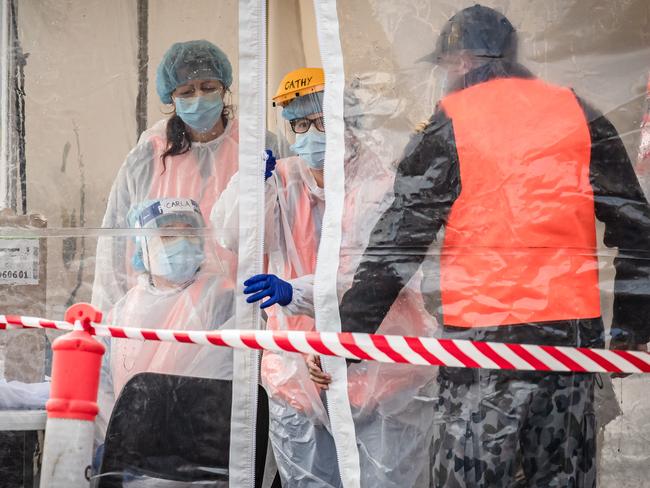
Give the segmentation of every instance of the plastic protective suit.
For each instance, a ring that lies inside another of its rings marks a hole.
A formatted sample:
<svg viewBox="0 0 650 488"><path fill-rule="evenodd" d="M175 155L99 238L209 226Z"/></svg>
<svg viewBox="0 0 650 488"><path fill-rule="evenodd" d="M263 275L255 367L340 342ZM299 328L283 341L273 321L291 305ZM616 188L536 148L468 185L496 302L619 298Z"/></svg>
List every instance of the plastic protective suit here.
<svg viewBox="0 0 650 488"><path fill-rule="evenodd" d="M216 200L238 168L238 140L237 121L230 120L222 136L208 143L192 143L191 149L185 154L166 158L166 168L162 166L161 157L166 148L166 120L161 120L141 135L139 143L128 155L112 187L102 225L105 228L129 228L127 214L140 202L150 199L180 197L191 198L198 202L204 215L209 215ZM102 310L110 310L134 283L136 273L143 271L139 256L134 253L133 239L119 236L98 240L97 263L93 293L93 303ZM236 262L232 254L219 250L221 264L226 268ZM221 274L225 271L218 268L215 259L208 266Z"/></svg>
<svg viewBox="0 0 650 488"><path fill-rule="evenodd" d="M190 141L190 127L187 123L195 124L197 104L208 98L196 95L197 88L191 83L199 83L205 80L210 83L211 97L221 100L232 81L232 68L225 54L216 46L206 41L189 41L172 45L165 54L157 70L156 84L161 103L196 102L193 114L184 115L176 112L168 119L161 120L141 135L137 145L128 155L113 184L102 224L104 228L129 228L128 216L136 204L150 199L179 197L190 198L199 203L203 215L209 215L216 200L238 168L238 126L236 121L228 118L226 109L222 107L211 119L220 123L223 130L219 136L207 142ZM112 238L101 238L98 243L97 260L93 290L93 304L103 310L110 310L135 282L135 275L143 270L141 256L134 253L132 240L120 236ZM206 250L205 271L224 272L215 268L220 261L229 273L236 263L234 255L216 247ZM176 144L176 155L161 156ZM184 89L173 99L174 90L180 86L190 86ZM187 91L191 98L184 98Z"/></svg>
<svg viewBox="0 0 650 488"><path fill-rule="evenodd" d="M223 135L212 141L204 143L193 143L189 152L178 156L167 157L164 172L160 157L166 146L165 126L167 120L161 120L141 135L139 143L128 155L112 187L102 225L105 228L128 228L128 215L137 203L147 199L177 196L191 198L198 202L204 215L209 215L214 204L238 168L238 129L236 120L229 120ZM135 275L142 271L141 258L134 253L133 239L120 236L99 239L97 254L97 264L93 289L93 303L102 310L109 310L136 280ZM233 275L236 264L235 247L231 253L219 246L207 243L206 254L214 253L219 259L210 259L204 270ZM273 148L276 140L270 134L267 140Z"/></svg>
<svg viewBox="0 0 650 488"><path fill-rule="evenodd" d="M322 115L322 92L324 85L324 75L322 69L306 68L286 74L274 99L283 107L280 126L286 129L291 121L292 132L287 131L287 138L296 139L291 149L304 157L291 157L279 160L273 175L267 179L265 199L267 272L289 282L293 290L291 301L284 306L275 305L267 309L268 315L267 328L277 330L314 330L313 283L318 245L325 206L323 188L318 185L315 175L322 174L325 138ZM330 433L327 412L318 389L310 380L305 362L300 355L279 354L267 351L262 356L261 370L262 382L269 395L270 438L284 487L341 487L334 441ZM218 203L212 216L213 225L222 244L231 249L236 245L238 179L234 178Z"/></svg>
<svg viewBox="0 0 650 488"><path fill-rule="evenodd" d="M112 186L102 224L103 228L129 228L128 216L140 202L151 199L179 197L190 198L199 203L203 215L209 216L214 204L238 168L238 120L227 117L229 107L225 107L220 116L224 129L221 135L207 142L192 141L187 152L162 158L170 143L167 136L174 123L183 125L183 121L176 115L159 121L142 133L137 145L128 154ZM232 81L232 69L228 60L219 48L206 41L189 41L172 45L163 58L157 72L157 90L162 103L172 103L171 93L180 85L197 80L218 80L226 90ZM107 311L136 283L136 275L143 271L141 256L134 253L133 239L125 236L99 238L92 301L100 310ZM204 271L234 275L236 255L212 243L207 243ZM272 149L277 149L278 142L270 133L267 142Z"/></svg>
<svg viewBox="0 0 650 488"><path fill-rule="evenodd" d="M362 487L428 486L430 463L429 449L433 428L432 415L434 372L428 367L413 368L375 363L352 364L349 369L349 393L360 454ZM337 474L334 448L321 398L310 379L303 360L300 356L265 352L262 362L262 380L270 396L271 438L283 479L291 486L301 478L297 474L309 467L312 475L337 487ZM279 228L283 230L280 254L270 253L269 271L289 280L295 290L292 303L285 307L274 306L269 314L268 327L295 330L313 330L313 299L313 275L324 207L323 189L318 186L304 161L299 158L279 160L276 173L282 185L278 190ZM372 188L357 185L352 177L346 199L342 247L340 287L349 282L379 210L388 204L385 197L393 179L392 170L381 167L375 156L359 147L359 151L348 164L364 175L373 174ZM429 336L433 334L435 321L427 314L417 291L407 287L396 301L381 327L379 333ZM327 478L317 470L327 462L332 462ZM303 434L312 432L313 440L305 445ZM295 252L300 266L294 266L295 259L286 259ZM414 278L413 286L417 287L418 279ZM298 434L301 442L294 442ZM299 483L294 486L312 486Z"/></svg>
<svg viewBox="0 0 650 488"><path fill-rule="evenodd" d="M130 327L159 329L210 330L221 328L232 328L230 321L234 315L232 299L233 293L232 283L222 276L211 276L200 272L189 286L164 290L154 287L146 275L139 275L137 283L116 305L108 316L108 322ZM198 347L193 345L148 341L111 339L110 368L115 398L131 377L140 372L150 372L222 379L230 379L232 375L232 352L229 348Z"/></svg>
<svg viewBox="0 0 650 488"><path fill-rule="evenodd" d="M348 371L348 396L350 400L360 460L360 484L365 487L383 486L388 487L425 487L429 485L430 471L430 447L433 428L432 409L435 371L430 368L372 363L350 364ZM361 127L364 123L364 115L354 110L345 115L346 127L345 194L342 219L342 237L337 288L341 297L351 283L352 277L368 241L370 233L378 217L391 203L390 191L394 180L394 169L388 162L382 162L368 141L363 141ZM402 292L389 311L378 332L384 334L432 336L437 322L425 311L420 292L420 274L418 274ZM302 188L312 200L322 189L314 189L310 171L303 171L298 175L303 177ZM298 300L313 307L313 287L301 287ZM283 118L288 114L301 115L292 102L283 108ZM294 233L294 240L311 245L313 239L298 235ZM349 99L356 98L351 88L345 96ZM301 200L295 197L292 205L301 205ZM320 230L319 226L315 245L320 242ZM303 243L301 250L308 253Z"/></svg>
<svg viewBox="0 0 650 488"><path fill-rule="evenodd" d="M433 375L429 368L417 368L404 375L404 368L363 364L350 367L350 390L361 452L364 486L424 486L428 485L429 457L432 423L428 410L431 405ZM293 149L305 155L278 161L275 176L268 180L266 198L266 248L269 272L289 281L293 287L293 299L287 306L269 308L269 329L313 330L313 277L324 209L324 190L319 186L311 170L322 171L322 156L319 145L301 145L297 136ZM303 359L294 355L265 352L262 363L262 380L269 393L271 406L271 438L283 481L291 486L339 486L334 447L321 397L309 378ZM344 228L341 287L347 287L354 268L392 182L393 172L379 163L376 157L358 144L350 159L349 187ZM406 289L387 319L382 332L431 335L434 321L426 314L417 293ZM237 180L235 176L215 208L212 219L221 243L232 250L237 245ZM292 122L292 129L297 133L297 119L322 112L322 95L316 92L286 105L282 109L283 118ZM282 84L304 86L309 83L295 83L291 76L319 77L313 68L288 74ZM376 177L371 188L366 188L362 181L369 173ZM407 443L399 441L405 436L412 440ZM317 132L313 126L309 130L317 137Z"/></svg>
<svg viewBox="0 0 650 488"><path fill-rule="evenodd" d="M324 193L303 161L298 156L278 160L275 173L266 183L266 247L268 271L289 281L293 288L293 299L287 307L274 306L268 309L267 328L287 330L313 330L313 274L315 270L317 248L324 207ZM270 437L284 486L309 487L340 487L334 443L329 431L326 409L317 389L310 379L303 358L298 355L282 354L266 351L262 359L262 382L269 395L270 419ZM238 213L237 206L238 178L235 176L217 204L211 218L219 242L230 249L237 245Z"/></svg>
<svg viewBox="0 0 650 488"><path fill-rule="evenodd" d="M362 486L428 486L430 465L429 449L433 426L431 414L434 374L430 368L405 368L400 365L362 364L349 366L349 391L360 453ZM306 161L298 157L278 160L275 174L266 184L266 238L269 272L288 280L293 287L293 300L285 307L275 306L269 309L268 327L273 329L312 330L314 310L313 280L324 209L324 189L319 187ZM333 442L321 396L309 378L304 362L300 356L266 351L262 361L262 381L270 396L271 436L276 458L285 486L339 486L339 481ZM390 203L389 192L395 173L356 139L346 166L347 183L339 286L342 291L347 288L376 219ZM381 333L432 335L435 322L425 311L419 293L409 287L400 295L381 328ZM236 196L237 182L236 176L216 206L212 216L214 229L229 228L230 232L218 232L224 245L231 247L236 244L237 214ZM366 183L369 174L374 176L371 186ZM419 286L415 277L413 287Z"/></svg>
<svg viewBox="0 0 650 488"><path fill-rule="evenodd" d="M539 80L514 60L513 28L503 15L477 5L459 12L443 30L434 58L456 69L467 67L452 84L422 134L415 136L400 163L394 186L395 199L376 224L350 290L343 296L340 312L344 331L375 332L402 288L421 265L441 226L445 226L440 268L441 311L445 338L591 347L604 346L604 331L600 308L595 226L596 218L605 224L605 245L618 247L612 336L618 347L635 347L648 341L650 333L646 323L650 278L644 254L650 245L650 208L640 188L623 145L611 123L568 90ZM549 374L440 368L439 397L435 412L433 486L510 486L521 464L529 486L595 486L595 427L593 401L594 377L589 374ZM474 58L463 57L476 50Z"/></svg>

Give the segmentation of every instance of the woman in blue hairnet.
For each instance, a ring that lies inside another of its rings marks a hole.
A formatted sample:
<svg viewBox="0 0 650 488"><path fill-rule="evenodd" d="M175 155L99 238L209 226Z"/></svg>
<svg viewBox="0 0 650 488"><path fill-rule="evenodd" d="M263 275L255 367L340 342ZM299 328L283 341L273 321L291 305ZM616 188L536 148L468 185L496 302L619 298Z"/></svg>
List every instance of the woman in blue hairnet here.
<svg viewBox="0 0 650 488"><path fill-rule="evenodd" d="M190 198L198 203L202 214L209 216L213 205L238 167L238 127L233 108L228 102L233 78L231 63L225 53L215 45L205 40L174 43L164 55L157 70L156 88L161 102L170 106L170 115L142 133L137 144L127 156L112 187L102 225L105 228L126 228L128 214L137 202L154 199L179 197ZM103 311L108 311L135 283L137 274L145 271L140 252L136 247L133 239L122 236L99 239L96 268L92 302ZM206 272L227 272L235 262L234 256L225 250L206 243L206 258L203 268Z"/></svg>

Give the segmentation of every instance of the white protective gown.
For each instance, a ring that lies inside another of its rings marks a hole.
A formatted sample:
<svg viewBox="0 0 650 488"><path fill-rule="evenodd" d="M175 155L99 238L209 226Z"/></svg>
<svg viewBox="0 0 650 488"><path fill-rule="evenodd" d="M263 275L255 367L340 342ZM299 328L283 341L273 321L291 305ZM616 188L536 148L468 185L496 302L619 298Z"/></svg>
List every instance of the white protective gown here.
<svg viewBox="0 0 650 488"><path fill-rule="evenodd" d="M214 140L204 143L192 143L190 151L180 155L166 158L164 166L161 157L167 146L165 118L142 133L137 145L130 151L120 169L112 187L102 225L106 229L130 229L122 235L106 235L98 238L95 275L91 302L107 316L109 311L114 325L131 325L135 327L173 325L165 312L176 298L161 296L146 286L148 279L141 261L134 257L136 246L133 219L143 202L165 198L189 198L197 202L204 216L209 216L214 204L238 167L238 124L236 120L229 120L223 134ZM205 277L219 281L220 297L225 297L227 288L232 293L236 254L217 245L210 239L205 239L205 259L200 271ZM97 423L99 443L103 438L109 413L114 401L112 392L108 399L101 399L112 388L110 375L101 377L102 387L99 398L104 404ZM231 298L223 301L223 310L218 310L219 326L234 315ZM133 296L146 296L140 304L135 303ZM221 307L221 301L214 299L212 307ZM187 322L179 320L177 327L187 326ZM207 324L195 324L199 328L205 328ZM108 373L108 368L104 368L104 375Z"/></svg>
<svg viewBox="0 0 650 488"><path fill-rule="evenodd" d="M314 330L313 311L313 274L315 270L317 248L324 209L324 193L300 158L290 157L278 161L274 175L267 181L265 239L268 262L267 272L275 274L291 283L293 287L293 300L287 307L274 306L268 309L267 327L276 330ZM270 438L284 486L297 488L336 487L341 486L337 468L336 454L324 403L317 389L309 378L305 362L300 355L267 352L263 354L261 370L262 382L269 396L270 414ZM215 207L211 217L216 236L220 244L230 249L236 249L238 238L238 177L235 176Z"/></svg>
<svg viewBox="0 0 650 488"><path fill-rule="evenodd" d="M349 393L360 455L362 486L427 486L432 427L434 369L364 362L349 367ZM303 161L295 157L278 161L275 177L267 182L267 208L266 239L269 258L268 271L290 282L294 288L293 301L286 307L273 306L269 321L269 328L310 330L314 328L313 275L324 209L324 193ZM269 394L271 406L271 440L282 477L293 487L339 486L340 482L336 463L336 455L322 398L311 382L303 360L299 355L264 353L262 369L263 382ZM390 203L394 170L382 166L372 153L357 150L346 164L346 192L339 276L339 297L348 288L377 218ZM400 295L378 333L432 336L435 329L435 322L426 311L420 297L418 275ZM214 209L212 220L215 229L227 227L231 232L219 232L226 247L236 245L237 213L236 176ZM373 174L372 185L368 184L367 174Z"/></svg>
<svg viewBox="0 0 650 488"><path fill-rule="evenodd" d="M198 203L204 216L209 216L214 204L238 168L238 125L236 120L229 120L223 134L215 140L204 143L192 143L190 151L184 154L166 158L164 167L161 158L167 144L166 119L158 122L142 134L138 143L127 156L113 184L102 224L103 228L115 229L132 227L128 214L146 200L178 197L192 199ZM96 267L92 298L92 303L106 314L135 283L138 271L133 268L134 238L125 236L100 237L98 242ZM209 242L205 250L207 260L203 267L205 272L233 275L236 258L234 254L216 246L209 248Z"/></svg>

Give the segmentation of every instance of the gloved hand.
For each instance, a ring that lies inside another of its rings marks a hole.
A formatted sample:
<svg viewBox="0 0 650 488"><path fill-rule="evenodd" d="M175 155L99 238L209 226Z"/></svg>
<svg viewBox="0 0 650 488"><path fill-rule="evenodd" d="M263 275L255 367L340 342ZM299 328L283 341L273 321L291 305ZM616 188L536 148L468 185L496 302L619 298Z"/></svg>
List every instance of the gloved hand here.
<svg viewBox="0 0 650 488"><path fill-rule="evenodd" d="M273 154L271 150L267 149L264 154L264 159L266 163L265 170L265 182L270 176L271 178L272 173L275 168L276 164L276 159Z"/></svg>
<svg viewBox="0 0 650 488"><path fill-rule="evenodd" d="M291 284L272 274L260 274L251 277L244 282L244 294L254 294L246 299L247 303L254 303L266 297L270 298L261 304L259 308L264 309L277 303L284 307L292 302L293 288Z"/></svg>

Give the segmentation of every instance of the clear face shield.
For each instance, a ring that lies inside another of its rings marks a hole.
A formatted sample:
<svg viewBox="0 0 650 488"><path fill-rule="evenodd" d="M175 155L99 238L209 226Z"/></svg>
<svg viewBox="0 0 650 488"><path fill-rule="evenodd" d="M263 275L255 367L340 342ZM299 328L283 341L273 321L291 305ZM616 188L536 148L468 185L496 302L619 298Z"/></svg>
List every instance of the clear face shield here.
<svg viewBox="0 0 650 488"><path fill-rule="evenodd" d="M143 229L157 231L153 233L147 233L137 239L142 255L142 263L145 269L155 278L161 278L173 284L183 284L194 277L205 260L205 240L203 234L206 226L197 203L189 199L164 199L155 202L148 206L140 213L137 224Z"/></svg>

